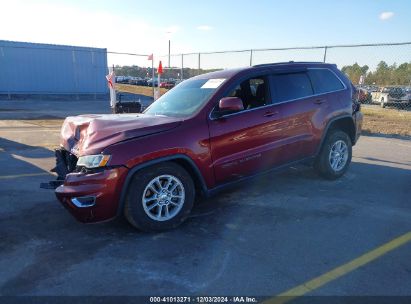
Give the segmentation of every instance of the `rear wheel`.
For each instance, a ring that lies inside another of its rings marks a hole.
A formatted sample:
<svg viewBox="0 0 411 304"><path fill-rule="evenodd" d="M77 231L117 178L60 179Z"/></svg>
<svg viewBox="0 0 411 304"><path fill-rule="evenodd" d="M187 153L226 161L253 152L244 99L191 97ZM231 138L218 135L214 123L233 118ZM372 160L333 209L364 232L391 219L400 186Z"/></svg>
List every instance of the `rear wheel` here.
<svg viewBox="0 0 411 304"><path fill-rule="evenodd" d="M180 166L171 162L169 163L164 163L138 171L134 176L128 189L124 211L125 216L130 223L135 227L141 230L148 231L161 231L174 228L181 224L188 216L192 208L194 202L195 190L193 181L189 174Z"/></svg>
<svg viewBox="0 0 411 304"><path fill-rule="evenodd" d="M319 154L316 159L314 163L314 167L317 172L322 176L326 178L331 180L336 179L342 176L347 170L351 161L352 155L352 145L351 140L347 133L340 130L331 130L327 136Z"/></svg>

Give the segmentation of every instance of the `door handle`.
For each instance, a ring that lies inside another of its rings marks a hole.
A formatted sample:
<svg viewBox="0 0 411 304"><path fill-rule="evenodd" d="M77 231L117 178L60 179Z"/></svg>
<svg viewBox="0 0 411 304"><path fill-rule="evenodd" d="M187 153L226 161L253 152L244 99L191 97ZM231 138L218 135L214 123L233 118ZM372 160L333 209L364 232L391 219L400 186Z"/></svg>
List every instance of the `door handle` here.
<svg viewBox="0 0 411 304"><path fill-rule="evenodd" d="M321 104L325 102L327 100L323 99L319 98L321 99L317 99L313 102L316 104Z"/></svg>
<svg viewBox="0 0 411 304"><path fill-rule="evenodd" d="M267 111L266 113L265 111L264 117L270 117L278 114L280 112L276 111Z"/></svg>

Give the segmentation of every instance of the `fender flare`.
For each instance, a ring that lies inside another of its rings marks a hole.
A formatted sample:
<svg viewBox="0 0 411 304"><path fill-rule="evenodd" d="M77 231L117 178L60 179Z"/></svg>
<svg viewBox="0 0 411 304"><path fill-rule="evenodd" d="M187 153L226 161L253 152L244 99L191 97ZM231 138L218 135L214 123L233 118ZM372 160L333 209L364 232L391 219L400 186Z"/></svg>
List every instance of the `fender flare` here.
<svg viewBox="0 0 411 304"><path fill-rule="evenodd" d="M136 172L145 168L159 163L176 160L183 160L188 162L199 181L202 190L207 196L208 192L208 189L206 185L205 181L200 171L197 166L191 158L184 154L174 154L176 155L167 156L154 159L137 165L129 169L125 180L122 187L119 203L117 209L117 216L121 215L125 204L126 195L127 195L128 188L133 177Z"/></svg>
<svg viewBox="0 0 411 304"><path fill-rule="evenodd" d="M341 114L343 115L339 115L332 118L328 121L323 133L322 134L321 140L316 152L315 155L316 156L320 153L327 135L330 127L333 123L341 119L347 118L351 119L354 127L354 131L356 132L356 129L354 120L352 116L353 115L345 114ZM355 139L355 135L354 133L354 137Z"/></svg>

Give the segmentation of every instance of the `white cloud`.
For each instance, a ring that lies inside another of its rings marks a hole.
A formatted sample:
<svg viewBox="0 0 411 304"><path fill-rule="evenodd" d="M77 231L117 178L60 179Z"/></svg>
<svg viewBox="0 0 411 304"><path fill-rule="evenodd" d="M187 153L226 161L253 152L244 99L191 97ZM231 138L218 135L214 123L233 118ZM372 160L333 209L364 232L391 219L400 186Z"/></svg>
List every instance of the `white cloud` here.
<svg viewBox="0 0 411 304"><path fill-rule="evenodd" d="M382 12L379 16L380 20L384 21L390 19L394 16L394 13L392 12Z"/></svg>
<svg viewBox="0 0 411 304"><path fill-rule="evenodd" d="M213 29L214 28L208 25L201 25L197 27L198 30L205 31L209 31Z"/></svg>

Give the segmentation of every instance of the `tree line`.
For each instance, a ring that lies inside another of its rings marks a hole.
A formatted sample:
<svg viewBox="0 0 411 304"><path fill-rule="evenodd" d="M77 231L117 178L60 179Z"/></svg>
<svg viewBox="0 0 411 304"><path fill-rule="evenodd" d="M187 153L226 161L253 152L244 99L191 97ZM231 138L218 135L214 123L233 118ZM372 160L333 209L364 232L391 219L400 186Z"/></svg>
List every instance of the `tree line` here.
<svg viewBox="0 0 411 304"><path fill-rule="evenodd" d="M378 85L382 86L387 85L404 85L411 86L411 62L398 65L396 63L389 65L384 61L380 61L375 71L370 71L369 66L365 65L361 66L357 63L356 63L342 67L342 71L349 77L353 84L359 84L360 76L365 75L364 84L367 85ZM115 73L119 76L128 76L146 78L151 78L152 74L151 66L147 68L134 65L132 66L115 66ZM165 69L162 78L169 78L180 79L182 73L183 80L200 74L215 71L218 69L209 70L185 68L182 71L181 68L175 68L171 69Z"/></svg>
<svg viewBox="0 0 411 304"><path fill-rule="evenodd" d="M182 71L181 68L174 68L170 69L164 68L161 77L162 78L170 79L168 78L180 79L182 74L182 79L186 79L202 74L214 71L217 71L217 69L211 69L209 70L185 68ZM146 67L140 67L135 65L131 66L120 66L118 65L114 67L115 73L118 76L127 76L145 78L152 78L152 68L150 67L144 68ZM155 77L157 77L156 68L155 69Z"/></svg>
<svg viewBox="0 0 411 304"><path fill-rule="evenodd" d="M365 76L364 83L366 85L378 85L382 86L391 85L402 85L411 86L411 63L403 63L399 65L395 64L389 65L384 61L380 61L375 71L370 71L368 65L361 66L356 63L352 65L344 66L341 70L349 77L353 84L359 84L360 77L363 75Z"/></svg>

